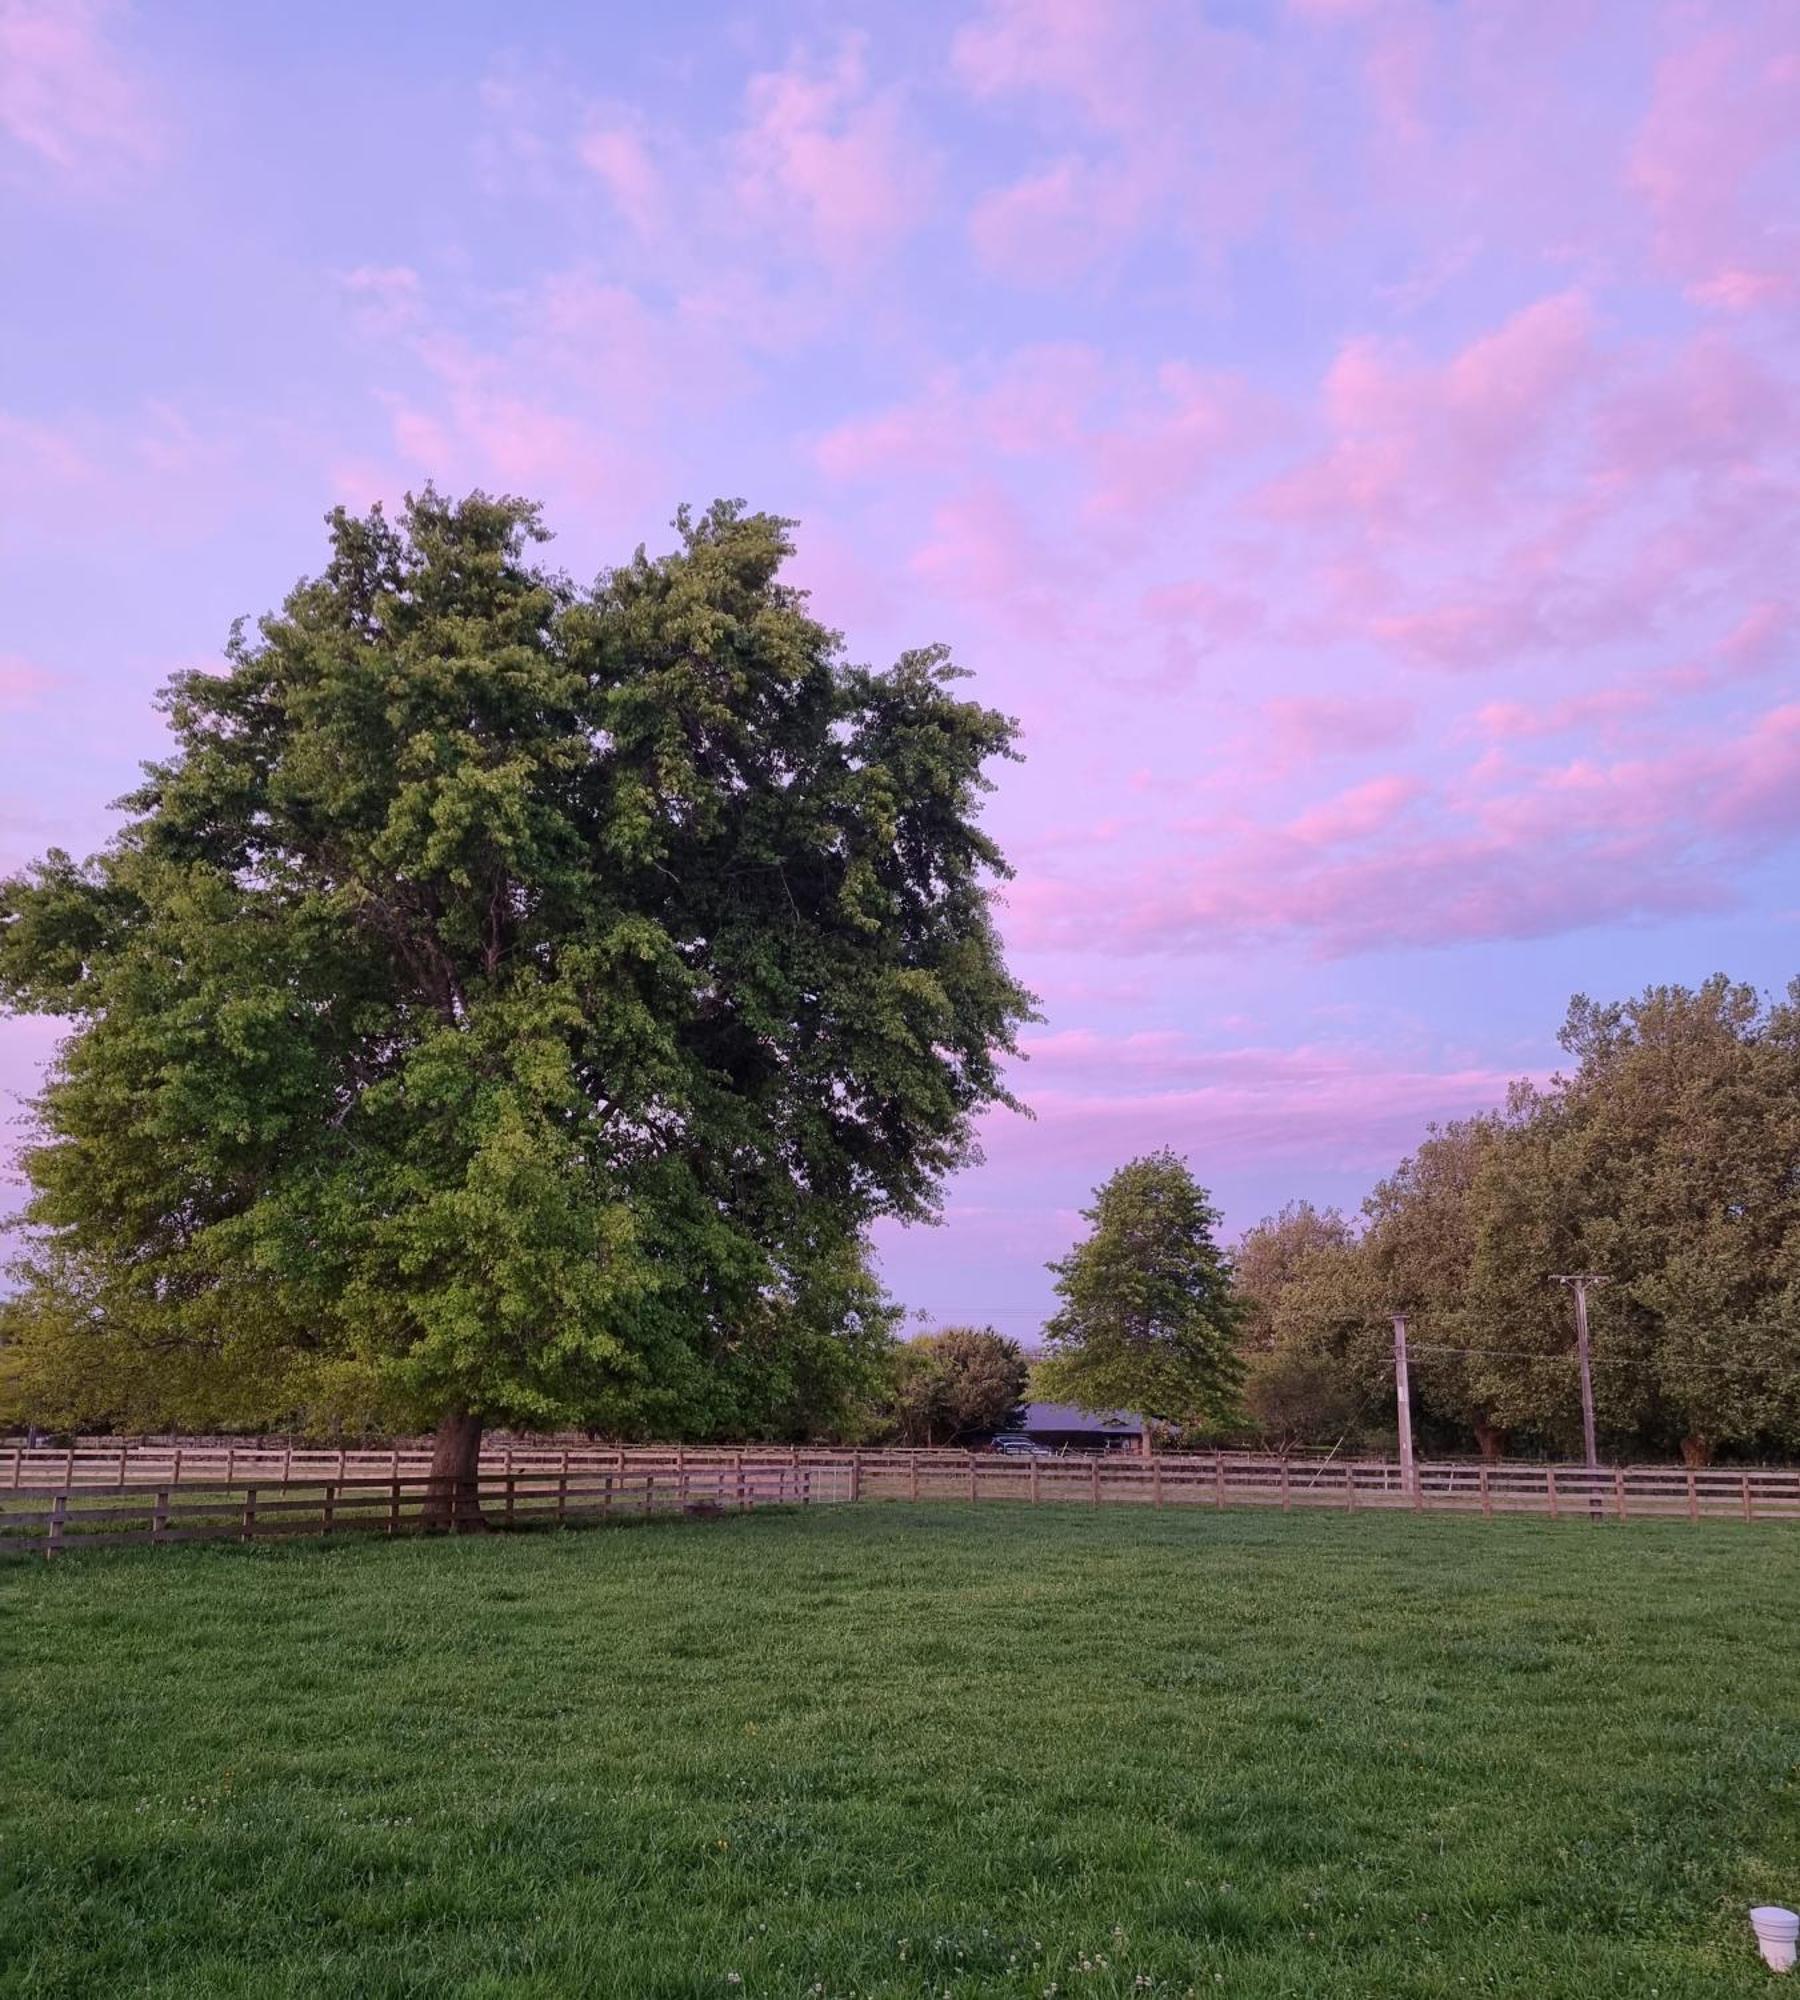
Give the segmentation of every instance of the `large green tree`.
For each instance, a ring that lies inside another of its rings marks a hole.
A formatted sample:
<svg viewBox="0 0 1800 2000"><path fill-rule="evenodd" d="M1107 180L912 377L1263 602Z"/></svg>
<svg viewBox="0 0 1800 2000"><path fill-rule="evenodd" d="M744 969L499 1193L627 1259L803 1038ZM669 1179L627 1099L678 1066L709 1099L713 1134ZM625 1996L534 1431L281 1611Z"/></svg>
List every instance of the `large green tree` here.
<svg viewBox="0 0 1800 2000"><path fill-rule="evenodd" d="M425 493L394 519L333 514L328 565L229 647L223 671L180 674L164 698L174 749L125 803L130 820L104 854L82 865L58 853L0 888L0 1006L67 1017L72 1029L37 1107L26 1252L8 1319L13 1395L61 1419L248 1420L309 1408L436 1424L441 1472L466 1479L484 1425L577 1422L663 1436L779 1428L810 1403L866 1387L889 1325L860 1253L872 1217L929 1213L939 1178L968 1155L972 1114L1007 1097L1001 1065L1030 1001L1005 968L988 905L1004 861L977 822L988 764L1011 753L1012 724L957 694L942 650L912 651L884 672L855 665L782 577L789 524L727 504L677 522L680 546L576 585L533 559L545 531L528 503Z"/></svg>
<svg viewBox="0 0 1800 2000"><path fill-rule="evenodd" d="M1217 1426L1233 1419L1242 1368L1237 1345L1244 1313L1228 1261L1215 1238L1220 1216L1179 1155L1165 1149L1130 1162L1111 1176L1082 1215L1092 1226L1088 1237L1051 1266L1062 1306L1045 1327L1046 1351L1033 1376L1037 1393L1096 1412L1123 1409L1183 1427Z"/></svg>

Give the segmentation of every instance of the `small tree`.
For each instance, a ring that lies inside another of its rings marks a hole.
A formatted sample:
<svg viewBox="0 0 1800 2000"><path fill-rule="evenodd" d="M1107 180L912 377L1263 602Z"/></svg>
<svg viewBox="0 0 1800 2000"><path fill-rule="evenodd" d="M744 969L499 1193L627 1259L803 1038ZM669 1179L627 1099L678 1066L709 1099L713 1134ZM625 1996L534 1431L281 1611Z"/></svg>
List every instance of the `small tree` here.
<svg viewBox="0 0 1800 2000"><path fill-rule="evenodd" d="M1353 1431L1365 1401L1348 1366L1333 1355L1288 1345L1255 1350L1250 1354L1243 1394L1246 1411L1262 1441L1285 1453L1297 1444L1336 1441Z"/></svg>
<svg viewBox="0 0 1800 2000"><path fill-rule="evenodd" d="M902 1443L913 1446L955 1443L1004 1429L1014 1416L1027 1388L1028 1366L1018 1345L989 1328L953 1327L907 1341L893 1355L892 1421Z"/></svg>
<svg viewBox="0 0 1800 2000"><path fill-rule="evenodd" d="M1087 1239L1051 1266L1063 1305L1046 1327L1047 1352L1034 1378L1041 1393L1092 1411L1129 1408L1161 1421L1184 1425L1217 1425L1233 1418L1243 1369L1236 1345L1243 1315L1228 1261L1214 1238L1220 1216L1181 1158L1166 1149L1127 1163L1098 1190L1094 1206L1082 1212L1093 1227Z"/></svg>

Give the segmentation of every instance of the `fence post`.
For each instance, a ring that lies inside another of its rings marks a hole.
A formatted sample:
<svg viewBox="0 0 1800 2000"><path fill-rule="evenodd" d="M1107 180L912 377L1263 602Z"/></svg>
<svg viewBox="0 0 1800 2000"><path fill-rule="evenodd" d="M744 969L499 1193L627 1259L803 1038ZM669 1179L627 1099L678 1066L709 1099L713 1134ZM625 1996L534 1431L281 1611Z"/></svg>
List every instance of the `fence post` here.
<svg viewBox="0 0 1800 2000"><path fill-rule="evenodd" d="M1222 1451L1215 1451L1214 1464L1215 1507L1222 1509L1225 1503L1225 1477Z"/></svg>
<svg viewBox="0 0 1800 2000"><path fill-rule="evenodd" d="M291 1477L293 1446L290 1435L285 1444L282 1472L282 1483L285 1487L291 1483Z"/></svg>
<svg viewBox="0 0 1800 2000"><path fill-rule="evenodd" d="M72 1487L74 1482L75 1456L75 1449L73 1441L67 1449L64 1482L65 1487Z"/></svg>
<svg viewBox="0 0 1800 2000"><path fill-rule="evenodd" d="M173 1464L171 1476L173 1481L179 1482L181 1478L183 1451L182 1446L178 1444L175 1448Z"/></svg>
<svg viewBox="0 0 1800 2000"><path fill-rule="evenodd" d="M1281 1460L1280 1471L1281 1506L1284 1511L1291 1511L1291 1477L1289 1463L1285 1457Z"/></svg>
<svg viewBox="0 0 1800 2000"><path fill-rule="evenodd" d="M328 1536L333 1530L335 1518L335 1507L337 1488L335 1482L327 1482L324 1491L323 1516L323 1532Z"/></svg>
<svg viewBox="0 0 1800 2000"><path fill-rule="evenodd" d="M1423 1496L1422 1492L1423 1480L1421 1468L1415 1462L1412 1469L1411 1490L1411 1504L1414 1512L1423 1512Z"/></svg>
<svg viewBox="0 0 1800 2000"><path fill-rule="evenodd" d="M978 1471L977 1462L972 1452L967 1455L969 1474L969 1498L972 1503L979 1499L978 1485Z"/></svg>
<svg viewBox="0 0 1800 2000"><path fill-rule="evenodd" d="M1553 1521L1559 1518L1558 1498L1555 1469L1554 1465L1546 1467L1546 1483L1550 1516Z"/></svg>
<svg viewBox="0 0 1800 2000"><path fill-rule="evenodd" d="M1353 1462L1347 1460L1344 1466L1345 1481L1346 1511L1355 1512L1356 1500L1355 1467Z"/></svg>
<svg viewBox="0 0 1800 2000"><path fill-rule="evenodd" d="M1163 1506L1162 1471L1160 1456L1152 1459L1152 1497L1153 1507L1159 1509Z"/></svg>
<svg viewBox="0 0 1800 2000"><path fill-rule="evenodd" d="M1748 1471L1746 1470L1741 1476L1743 1518L1748 1523L1753 1521L1753 1493Z"/></svg>
<svg viewBox="0 0 1800 2000"><path fill-rule="evenodd" d="M852 1502L861 1500L862 1472L861 1454L859 1449L853 1451L850 1472L850 1486L849 1497Z"/></svg>
<svg viewBox="0 0 1800 2000"><path fill-rule="evenodd" d="M1031 1504L1040 1504L1040 1470L1038 1461L1034 1456L1029 1462L1029 1492ZM916 1461L915 1463L915 1484L916 1482Z"/></svg>
<svg viewBox="0 0 1800 2000"><path fill-rule="evenodd" d="M1696 1472L1690 1467L1686 1472L1687 1510L1690 1522L1697 1522L1699 1518Z"/></svg>
<svg viewBox="0 0 1800 2000"><path fill-rule="evenodd" d="M1100 1462L1099 1456L1095 1455L1090 1462L1090 1487L1092 1504L1099 1506L1101 1499Z"/></svg>
<svg viewBox="0 0 1800 2000"><path fill-rule="evenodd" d="M228 1445L226 1475L226 1482L227 1486L234 1484L235 1461L235 1444Z"/></svg>
<svg viewBox="0 0 1800 2000"><path fill-rule="evenodd" d="M1492 1503L1491 1484L1489 1467L1484 1460L1479 1469L1479 1487L1482 1513L1485 1518L1492 1518Z"/></svg>
<svg viewBox="0 0 1800 2000"><path fill-rule="evenodd" d="M652 1511L655 1474L646 1468L642 1497L642 1513L647 1518Z"/></svg>
<svg viewBox="0 0 1800 2000"><path fill-rule="evenodd" d="M1617 1515L1620 1522L1627 1519L1627 1505L1623 1466L1614 1466L1614 1487Z"/></svg>
<svg viewBox="0 0 1800 2000"><path fill-rule="evenodd" d="M919 1497L919 1463L917 1453L913 1452L909 1456L909 1500L916 1502Z"/></svg>
<svg viewBox="0 0 1800 2000"><path fill-rule="evenodd" d="M152 1528L152 1542L159 1542L163 1540L167 1532L169 1497L169 1489L159 1488L156 1494Z"/></svg>
<svg viewBox="0 0 1800 2000"><path fill-rule="evenodd" d="M609 1519L612 1511L614 1474L609 1470L603 1476L603 1487L602 1492L603 1506L602 1510L604 1518Z"/></svg>
<svg viewBox="0 0 1800 2000"><path fill-rule="evenodd" d="M568 1474L568 1455L566 1450L563 1456L563 1465L558 1481L556 1518L559 1524L565 1521L566 1517Z"/></svg>
<svg viewBox="0 0 1800 2000"><path fill-rule="evenodd" d="M387 1532L390 1538L399 1533L401 1522L401 1483L397 1473L391 1484L390 1506Z"/></svg>
<svg viewBox="0 0 1800 2000"><path fill-rule="evenodd" d="M55 1494L54 1498L46 1548L46 1557L53 1556L60 1552L63 1544L68 1495L66 1491Z"/></svg>
<svg viewBox="0 0 1800 2000"><path fill-rule="evenodd" d="M245 1498L242 1522L242 1539L248 1540L252 1538L256 1529L256 1506L257 1490L255 1486L250 1486L245 1489Z"/></svg>

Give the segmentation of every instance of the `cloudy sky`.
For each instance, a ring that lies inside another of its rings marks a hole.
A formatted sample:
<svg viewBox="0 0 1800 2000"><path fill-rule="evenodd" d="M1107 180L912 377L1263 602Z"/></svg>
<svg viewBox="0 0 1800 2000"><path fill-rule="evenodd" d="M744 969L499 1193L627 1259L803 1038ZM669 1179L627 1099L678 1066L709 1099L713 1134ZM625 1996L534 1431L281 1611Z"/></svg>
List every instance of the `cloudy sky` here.
<svg viewBox="0 0 1800 2000"><path fill-rule="evenodd" d="M7 260L0 385L0 870L54 843L89 850L157 735L151 695L320 562L325 508L395 496L426 478L541 497L572 572L666 541L674 505L726 493L799 518L801 577L861 658L943 638L1022 727L1028 763L1003 772L991 818L1016 864L1004 929L1045 1013L1019 1080L1037 1119L991 1122L985 1162L949 1189L944 1228L884 1237L885 1270L908 1307L1031 1335L1088 1190L1131 1153L1176 1145L1241 1228L1292 1194L1352 1203L1424 1130L1551 1066L1565 1000L1723 970L1774 987L1800 968L1800 720L1795 559L1800 513L1800 13L1789 0L989 0L896 4L386 6L0 0L0 193ZM0 1023L0 1089L27 1090L52 1033Z"/></svg>

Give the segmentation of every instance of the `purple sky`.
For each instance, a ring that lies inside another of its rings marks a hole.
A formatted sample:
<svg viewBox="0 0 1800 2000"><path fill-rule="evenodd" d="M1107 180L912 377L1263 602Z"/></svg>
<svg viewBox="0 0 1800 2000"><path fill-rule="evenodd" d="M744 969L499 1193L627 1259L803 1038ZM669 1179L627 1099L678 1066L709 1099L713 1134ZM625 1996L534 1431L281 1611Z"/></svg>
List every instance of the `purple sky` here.
<svg viewBox="0 0 1800 2000"><path fill-rule="evenodd" d="M1549 1068L1565 998L1723 970L1771 987L1796 970L1800 747L1795 560L1800 524L1800 11L1788 0L965 0L963 5L261 7L0 0L0 187L7 269L0 377L0 870L54 843L88 851L157 735L150 696L322 560L321 513L433 479L540 496L573 572L666 542L675 503L729 493L800 518L802 577L863 658L941 637L1023 727L1028 763L1002 772L991 820L1018 866L1004 925L1046 1015L1019 1081L1038 1118L990 1122L986 1162L949 1189L946 1228L884 1235L884 1268L906 1306L1032 1336L1089 1189L1128 1155L1173 1143L1242 1227L1292 1194L1351 1203L1438 1118L1495 1102L1509 1076ZM52 1034L0 1023L0 1089L28 1089Z"/></svg>

